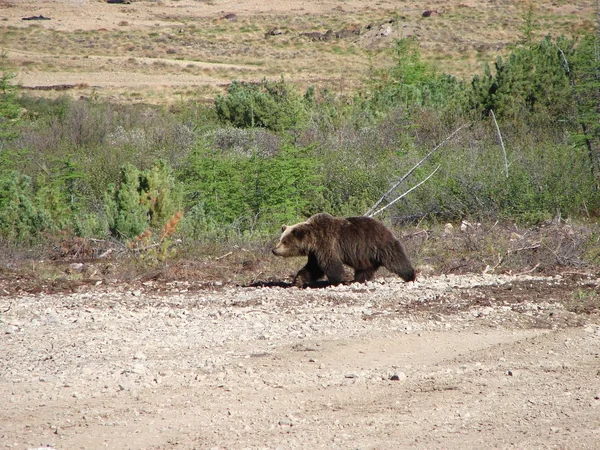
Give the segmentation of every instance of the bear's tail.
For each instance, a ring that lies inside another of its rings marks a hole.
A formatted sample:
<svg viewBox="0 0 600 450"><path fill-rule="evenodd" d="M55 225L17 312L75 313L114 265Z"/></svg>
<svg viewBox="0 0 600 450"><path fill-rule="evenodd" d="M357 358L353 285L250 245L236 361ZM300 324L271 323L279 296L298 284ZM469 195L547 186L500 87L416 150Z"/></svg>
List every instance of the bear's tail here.
<svg viewBox="0 0 600 450"><path fill-rule="evenodd" d="M382 262L385 267L392 272L398 275L406 282L415 281L416 277L416 273L406 254L405 250L400 241L396 240L383 255Z"/></svg>

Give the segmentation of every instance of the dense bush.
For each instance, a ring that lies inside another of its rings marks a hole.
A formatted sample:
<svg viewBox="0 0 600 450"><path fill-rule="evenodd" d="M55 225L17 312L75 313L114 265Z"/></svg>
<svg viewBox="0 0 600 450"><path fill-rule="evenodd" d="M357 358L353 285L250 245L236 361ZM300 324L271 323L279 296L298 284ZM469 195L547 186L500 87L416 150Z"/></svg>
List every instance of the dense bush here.
<svg viewBox="0 0 600 450"><path fill-rule="evenodd" d="M17 172L12 172L0 178L0 236L5 240L9 242L21 242L28 243L37 238L39 234L49 228L51 225L47 212L38 206L34 194L30 177L22 175Z"/></svg>
<svg viewBox="0 0 600 450"><path fill-rule="evenodd" d="M465 85L454 77L446 74L440 74L431 66L422 61L416 40L408 38L396 41L392 56L393 64L390 68L373 72L367 84L369 88L368 95L359 99L360 109L363 113L363 119L370 120L385 117L391 110L402 108L408 112L415 111L422 107L434 107L454 112L461 109L466 100L466 92Z"/></svg>
<svg viewBox="0 0 600 450"><path fill-rule="evenodd" d="M524 117L530 117L542 120L574 121L575 117L575 106L572 89L568 73L565 69L566 58L572 58L574 54L574 42L562 38L555 41L548 37L539 43L516 48L505 61L500 56L495 63L493 72L487 64L483 76L474 76L469 107L486 115L492 110L501 118L520 119Z"/></svg>
<svg viewBox="0 0 600 450"><path fill-rule="evenodd" d="M282 79L278 81L271 81L265 80L260 83L243 83L235 81L230 84L226 95L219 95L215 100L217 115L222 121L235 127L246 128L262 127L278 132L301 129L307 120L307 109L302 97L288 84Z"/></svg>
<svg viewBox="0 0 600 450"><path fill-rule="evenodd" d="M287 221L291 222L312 212L311 207L319 197L320 187L320 177L317 170L317 161L311 148L299 148L286 144L274 155L260 154L255 148L252 154L215 150L201 145L191 154L179 173L179 178L186 187L186 203L189 209L199 216L197 220L226 224L237 232L254 230L258 225L264 229L272 229Z"/></svg>
<svg viewBox="0 0 600 450"><path fill-rule="evenodd" d="M579 132L574 134L575 141L578 145L583 146L587 149L590 162L590 169L600 185L600 121L598 117L599 112L598 105L600 101L600 57L598 56L599 40L598 34L591 34L582 37L580 44L576 47L572 57L565 64L565 70L569 77L572 86L579 127Z"/></svg>
<svg viewBox="0 0 600 450"><path fill-rule="evenodd" d="M151 168L143 171L130 164L125 165L122 169L119 185L110 185L105 197L105 205L109 229L112 235L118 238L132 239L149 229L160 230L181 208L181 189L176 183L172 170L164 161L160 161Z"/></svg>

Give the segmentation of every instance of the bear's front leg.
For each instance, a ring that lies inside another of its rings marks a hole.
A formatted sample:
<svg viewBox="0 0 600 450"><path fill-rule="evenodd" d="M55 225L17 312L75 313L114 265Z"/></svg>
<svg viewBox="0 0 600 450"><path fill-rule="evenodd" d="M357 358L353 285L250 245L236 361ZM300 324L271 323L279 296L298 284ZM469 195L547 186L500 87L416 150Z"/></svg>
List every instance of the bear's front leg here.
<svg viewBox="0 0 600 450"><path fill-rule="evenodd" d="M306 265L297 273L294 279L294 284L299 287L316 282L323 277L325 273L322 268L321 268L315 255L311 252L308 257L308 261Z"/></svg>
<svg viewBox="0 0 600 450"><path fill-rule="evenodd" d="M372 280L374 276L376 270L372 269L357 270L359 269L355 270L354 278L353 282L365 283Z"/></svg>
<svg viewBox="0 0 600 450"><path fill-rule="evenodd" d="M344 274L344 266L341 260L330 260L327 264L323 269L330 283L335 284L339 284L343 282Z"/></svg>

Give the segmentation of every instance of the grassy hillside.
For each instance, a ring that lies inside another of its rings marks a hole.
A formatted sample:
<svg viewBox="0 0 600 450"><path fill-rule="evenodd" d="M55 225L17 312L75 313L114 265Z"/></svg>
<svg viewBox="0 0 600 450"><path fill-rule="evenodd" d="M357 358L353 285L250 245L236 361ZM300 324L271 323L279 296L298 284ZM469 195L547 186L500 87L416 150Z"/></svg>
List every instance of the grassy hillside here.
<svg viewBox="0 0 600 450"><path fill-rule="evenodd" d="M272 10L267 3L251 2L253 10L238 11L234 20L225 19L227 11L219 8L219 2L200 2L192 0L135 1L128 5L113 5L89 0L84 13L73 8L57 10L61 0L47 14L54 17L49 21L23 21L34 9L35 2L4 0L0 7L6 18L0 24L0 45L10 55L24 87L49 90L35 91L36 95L57 95L56 87L73 90L73 95L95 95L125 102L169 103L181 99L210 100L232 80L253 81L281 76L304 87L309 85L326 86L344 92L360 87L367 71L388 66L394 39L413 37L419 42L424 60L432 63L441 71L466 79L481 71L484 63L509 52L511 47L525 38L540 39L547 34L573 36L595 27L595 2L591 0L534 2L515 0L481 2L452 0L424 3L412 1L388 2L291 2L288 10ZM423 11L435 9L439 13L423 18ZM71 27L64 26L70 15L76 15Z"/></svg>

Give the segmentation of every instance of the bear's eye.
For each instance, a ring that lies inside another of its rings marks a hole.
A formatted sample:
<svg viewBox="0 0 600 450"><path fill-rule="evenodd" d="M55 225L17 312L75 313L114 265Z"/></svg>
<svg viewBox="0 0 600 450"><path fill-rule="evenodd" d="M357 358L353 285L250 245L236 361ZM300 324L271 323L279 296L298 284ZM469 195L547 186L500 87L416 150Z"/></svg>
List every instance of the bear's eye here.
<svg viewBox="0 0 600 450"><path fill-rule="evenodd" d="M292 232L292 233L297 239L301 239L305 236L306 232L304 230L300 229L294 229Z"/></svg>

